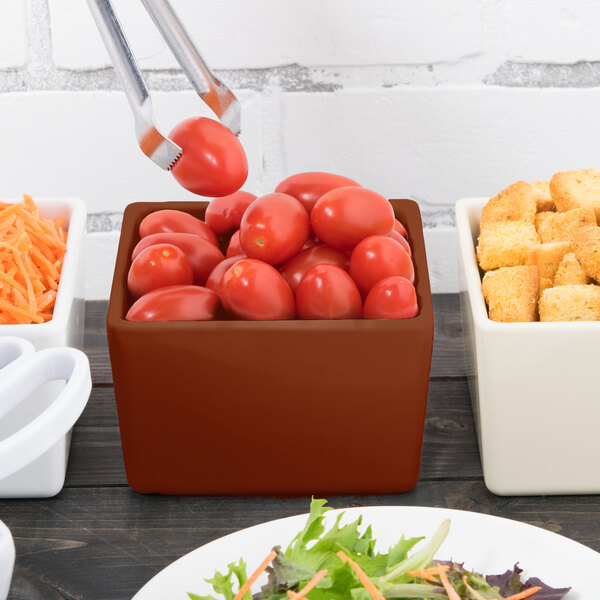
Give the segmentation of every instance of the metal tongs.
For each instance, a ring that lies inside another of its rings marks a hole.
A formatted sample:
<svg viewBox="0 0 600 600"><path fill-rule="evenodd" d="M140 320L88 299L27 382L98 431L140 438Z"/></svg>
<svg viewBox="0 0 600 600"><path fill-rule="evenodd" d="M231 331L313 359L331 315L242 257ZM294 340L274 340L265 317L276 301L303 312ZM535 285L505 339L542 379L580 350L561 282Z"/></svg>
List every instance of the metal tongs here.
<svg viewBox="0 0 600 600"><path fill-rule="evenodd" d="M155 125L149 92L140 69L128 43L110 0L87 0L115 70L118 74L134 115L136 135L141 150L161 168L169 170L183 153L181 148L171 140L159 132ZM218 117L222 123L238 136L240 132L240 106L238 100L228 87L216 77L203 59L181 22L167 0L142 0L143 4L190 82L200 97Z"/></svg>

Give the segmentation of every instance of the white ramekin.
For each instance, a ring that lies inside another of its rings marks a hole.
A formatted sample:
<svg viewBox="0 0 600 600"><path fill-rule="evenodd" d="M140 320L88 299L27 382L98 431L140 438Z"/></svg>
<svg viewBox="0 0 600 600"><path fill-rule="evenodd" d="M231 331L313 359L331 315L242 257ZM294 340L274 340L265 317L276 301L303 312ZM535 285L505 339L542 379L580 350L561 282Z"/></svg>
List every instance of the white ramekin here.
<svg viewBox="0 0 600 600"><path fill-rule="evenodd" d="M596 464L600 453L600 402L597 371L600 357L600 322L558 322L500 323L489 320L481 289L481 277L475 253L482 207L489 199L469 198L456 202L456 224L459 248L459 272L467 373L485 481L489 490L500 495L570 494L600 493L600 470Z"/></svg>
<svg viewBox="0 0 600 600"><path fill-rule="evenodd" d="M84 318L84 270L83 250L86 227L86 205L82 200L70 198L39 198L34 198L42 217L54 219L60 215L66 218L67 236L67 246L52 319L48 323L23 325L0 325L0 336L12 336L24 338L33 344L36 350L60 346L83 348ZM27 467L0 481L0 498L19 497L49 497L58 493L63 487L70 445L71 431L62 436L54 446ZM31 397L0 420L0 440L4 439L21 429L50 406L64 386L63 382L52 382L37 390ZM7 202L20 202L20 199L8 199Z"/></svg>

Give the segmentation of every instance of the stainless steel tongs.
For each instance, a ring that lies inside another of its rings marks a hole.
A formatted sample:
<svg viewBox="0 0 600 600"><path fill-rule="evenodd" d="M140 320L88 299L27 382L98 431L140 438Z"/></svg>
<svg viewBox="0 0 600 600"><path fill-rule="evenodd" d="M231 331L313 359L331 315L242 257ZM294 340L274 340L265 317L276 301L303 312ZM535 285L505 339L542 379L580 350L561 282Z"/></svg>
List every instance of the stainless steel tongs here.
<svg viewBox="0 0 600 600"><path fill-rule="evenodd" d="M168 138L159 132L154 123L150 96L142 74L125 36L110 0L87 0L115 70L118 74L134 115L136 135L141 150L160 167L166 170L170 169L182 153L182 149ZM240 104L230 89L217 78L205 62L167 0L142 0L143 4L190 82L201 98L212 110L224 125L238 135L240 131Z"/></svg>

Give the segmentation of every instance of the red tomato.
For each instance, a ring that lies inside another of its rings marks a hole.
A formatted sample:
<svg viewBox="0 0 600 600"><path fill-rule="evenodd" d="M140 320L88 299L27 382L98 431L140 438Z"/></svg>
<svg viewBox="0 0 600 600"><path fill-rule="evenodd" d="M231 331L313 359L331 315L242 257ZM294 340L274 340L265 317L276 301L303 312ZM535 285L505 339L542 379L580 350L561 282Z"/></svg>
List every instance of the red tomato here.
<svg viewBox="0 0 600 600"><path fill-rule="evenodd" d="M171 321L212 320L216 318L220 300L215 292L204 287L192 285L173 285L152 290L141 297L133 304L126 315L126 319L130 321Z"/></svg>
<svg viewBox="0 0 600 600"><path fill-rule="evenodd" d="M244 213L247 208L257 197L252 194L241 190L229 195L216 198L211 201L206 208L205 217L206 224L216 233L221 234L225 234L230 232L239 228Z"/></svg>
<svg viewBox="0 0 600 600"><path fill-rule="evenodd" d="M414 283L414 270L411 258L399 243L387 236L371 236L358 243L351 255L349 271L364 297L373 286L381 279L395 275L400 275Z"/></svg>
<svg viewBox="0 0 600 600"><path fill-rule="evenodd" d="M356 285L348 273L338 266L326 264L321 264L313 267L306 272L296 291L296 303L298 316L303 319L334 319L361 318L362 304L360 293Z"/></svg>
<svg viewBox="0 0 600 600"><path fill-rule="evenodd" d="M370 235L388 235L394 228L394 217L393 208L386 198L371 190L359 187L343 187L331 191L322 196L315 205L311 214L311 222L315 233L324 243L341 250L352 250L358 242Z"/></svg>
<svg viewBox="0 0 600 600"><path fill-rule="evenodd" d="M343 269L348 270L349 264L349 258L347 254L323 244L320 244L303 250L283 264L280 268L280 272L294 293L295 293L298 286L302 278L307 271L314 266L321 264L330 264L335 265Z"/></svg>
<svg viewBox="0 0 600 600"><path fill-rule="evenodd" d="M183 154L171 169L173 175L180 185L193 193L204 196L225 196L239 190L246 180L248 173L248 163L243 147L233 132L216 120L200 117L185 120L177 125L169 134L169 138L183 149Z"/></svg>
<svg viewBox="0 0 600 600"><path fill-rule="evenodd" d="M310 231L310 225L308 215L298 200L286 194L278 193L272 193L257 199L250 205L243 216L240 228L240 243L243 251L248 257L262 260L270 264L279 264L289 259L300 250L308 238Z"/></svg>
<svg viewBox="0 0 600 600"><path fill-rule="evenodd" d="M376 283L368 294L364 304L363 315L366 318L393 319L411 318L418 314L418 307L416 293L415 289L411 282L401 276L391 276L383 279Z"/></svg>
<svg viewBox="0 0 600 600"><path fill-rule="evenodd" d="M166 209L153 212L146 216L140 224L139 233L142 238L149 235L157 233L188 233L198 235L218 247L218 241L216 235L206 223L187 213L177 210Z"/></svg>
<svg viewBox="0 0 600 600"><path fill-rule="evenodd" d="M221 285L222 301L225 308L239 318L251 320L273 320L292 319L295 315L295 307L294 296L288 285L278 271L270 265L261 261L252 259L243 259L228 269L223 277Z"/></svg>
<svg viewBox="0 0 600 600"><path fill-rule="evenodd" d="M394 228L395 232L396 231L406 239L408 238L408 235L406 230L402 223L397 219L395 219Z"/></svg>
<svg viewBox="0 0 600 600"><path fill-rule="evenodd" d="M215 267L211 272L206 282L205 286L215 292L220 296L221 292L220 290L222 279L226 271L232 266L241 260L248 257L244 255L239 255L227 258L215 266Z"/></svg>
<svg viewBox="0 0 600 600"><path fill-rule="evenodd" d="M315 233L311 231L306 241L300 250L304 250L321 244L321 243L318 239L314 234Z"/></svg>
<svg viewBox="0 0 600 600"><path fill-rule="evenodd" d="M142 250L133 261L129 270L127 282L128 288L132 295L139 297L154 289L166 286L192 284L193 280L193 270L184 252L177 247L170 244L161 243Z"/></svg>
<svg viewBox="0 0 600 600"><path fill-rule="evenodd" d="M321 172L305 172L290 176L279 183L275 191L291 195L300 201L310 216L313 206L321 196L330 191L337 188L347 186L353 186L362 187L357 182L349 178L339 175Z"/></svg>
<svg viewBox="0 0 600 600"><path fill-rule="evenodd" d="M174 245L184 252L192 267L194 274L194 279L193 283L197 285L204 285L209 274L216 265L224 259L223 255L217 247L205 239L193 234L185 233L155 233L147 236L141 239L133 250L132 258L135 260L138 254L147 247L157 244L166 243Z"/></svg>
<svg viewBox="0 0 600 600"><path fill-rule="evenodd" d="M389 237L400 244L406 251L412 257L412 252L409 244L407 240L395 229L386 236Z"/></svg>
<svg viewBox="0 0 600 600"><path fill-rule="evenodd" d="M239 229L231 236L226 253L226 257L229 258L234 256L243 255L244 253L241 247L240 242L240 234Z"/></svg>

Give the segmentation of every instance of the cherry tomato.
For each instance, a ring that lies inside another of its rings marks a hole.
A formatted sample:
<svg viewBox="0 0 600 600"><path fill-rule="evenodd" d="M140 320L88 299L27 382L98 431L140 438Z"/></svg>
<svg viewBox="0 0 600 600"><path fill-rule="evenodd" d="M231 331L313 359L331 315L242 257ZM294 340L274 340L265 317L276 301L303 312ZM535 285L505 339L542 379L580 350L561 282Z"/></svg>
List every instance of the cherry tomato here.
<svg viewBox="0 0 600 600"><path fill-rule="evenodd" d="M280 272L294 293L305 273L311 268L319 264L330 264L335 265L347 271L349 266L349 258L347 254L323 244L318 244L302 251L284 263L280 268Z"/></svg>
<svg viewBox="0 0 600 600"><path fill-rule="evenodd" d="M227 258L215 266L211 272L206 282L205 286L215 292L221 297L221 292L220 290L222 279L226 271L232 266L241 260L248 257L244 255L239 255Z"/></svg>
<svg viewBox="0 0 600 600"><path fill-rule="evenodd" d="M401 245L389 237L383 236L370 236L358 243L353 251L350 260L350 273L364 297L376 283L383 278L399 274L414 283L414 270L411 258Z"/></svg>
<svg viewBox="0 0 600 600"><path fill-rule="evenodd" d="M294 197L300 201L310 216L313 206L321 196L330 191L337 188L347 186L353 186L362 187L357 182L349 178L339 175L321 172L305 172L290 176L279 183L275 191L288 194Z"/></svg>
<svg viewBox="0 0 600 600"><path fill-rule="evenodd" d="M334 319L361 318L362 304L360 293L356 285L348 273L338 266L326 264L322 264L313 267L308 270L300 282L296 291L296 303L298 316L303 319Z"/></svg>
<svg viewBox="0 0 600 600"><path fill-rule="evenodd" d="M193 271L189 261L183 251L174 245L161 243L147 248L139 253L133 261L129 270L127 282L128 288L132 295L139 297L154 289L166 286L192 284L193 280Z"/></svg>
<svg viewBox="0 0 600 600"><path fill-rule="evenodd" d="M233 132L216 120L200 117L196 117L182 121L171 131L169 138L183 149L183 153L171 169L172 174L181 186L193 193L204 196L225 196L237 191L245 183L248 173L248 163L243 147Z"/></svg>
<svg viewBox="0 0 600 600"><path fill-rule="evenodd" d="M192 285L173 285L152 290L141 297L133 304L126 315L126 319L130 321L170 321L211 320L216 318L220 300L215 292L204 287Z"/></svg>
<svg viewBox="0 0 600 600"><path fill-rule="evenodd" d="M386 236L389 237L400 244L406 251L412 257L412 252L409 244L405 237L404 237L395 229Z"/></svg>
<svg viewBox="0 0 600 600"><path fill-rule="evenodd" d="M394 226L394 230L396 231L406 239L408 238L408 235L406 230L402 223L397 219L395 219Z"/></svg>
<svg viewBox="0 0 600 600"><path fill-rule="evenodd" d="M411 318L418 314L418 306L415 288L410 281L401 276L392 276L383 279L376 283L368 294L364 304L363 315L366 318L395 319Z"/></svg>
<svg viewBox="0 0 600 600"><path fill-rule="evenodd" d="M300 202L291 196L280 193L271 193L256 199L247 209L243 216L240 228L240 243L243 251L248 257L262 260L270 264L279 264L289 259L300 250L308 238L310 231L309 217Z"/></svg>
<svg viewBox="0 0 600 600"><path fill-rule="evenodd" d="M295 315L295 307L294 296L288 285L278 271L270 265L262 261L251 259L243 259L228 269L223 277L221 285L221 298L226 310L243 319L252 320L273 320L292 319Z"/></svg>
<svg viewBox="0 0 600 600"><path fill-rule="evenodd" d="M304 250L321 244L321 243L313 232L311 231L306 241L300 250Z"/></svg>
<svg viewBox="0 0 600 600"><path fill-rule="evenodd" d="M240 242L240 234L239 230L234 232L230 239L226 253L226 257L229 258L234 256L243 255L244 253L241 247Z"/></svg>
<svg viewBox="0 0 600 600"><path fill-rule="evenodd" d="M217 247L205 239L193 234L185 233L155 233L147 236L141 239L134 249L132 256L134 261L139 253L146 248L156 244L166 243L174 245L184 252L192 267L194 274L194 278L193 283L197 285L204 285L209 274L216 265L224 259L223 255Z"/></svg>
<svg viewBox="0 0 600 600"><path fill-rule="evenodd" d="M359 187L342 187L331 191L322 196L315 205L311 214L311 224L316 235L325 243L335 248L351 251L358 242L370 235L388 235L394 228L394 217L393 208L386 198L371 190Z"/></svg>
<svg viewBox="0 0 600 600"><path fill-rule="evenodd" d="M206 223L187 213L177 210L166 209L156 211L146 216L139 225L139 233L142 238L149 235L157 233L188 233L198 235L218 247L218 241L216 235Z"/></svg>
<svg viewBox="0 0 600 600"><path fill-rule="evenodd" d="M205 213L205 222L216 234L225 234L237 229L240 227L241 220L246 209L257 197L252 194L241 190L226 196L215 198L208 204Z"/></svg>

